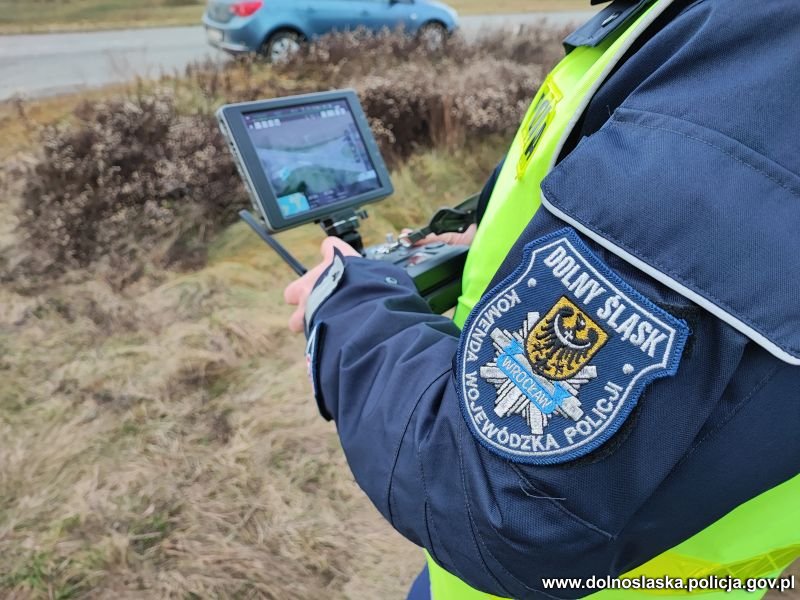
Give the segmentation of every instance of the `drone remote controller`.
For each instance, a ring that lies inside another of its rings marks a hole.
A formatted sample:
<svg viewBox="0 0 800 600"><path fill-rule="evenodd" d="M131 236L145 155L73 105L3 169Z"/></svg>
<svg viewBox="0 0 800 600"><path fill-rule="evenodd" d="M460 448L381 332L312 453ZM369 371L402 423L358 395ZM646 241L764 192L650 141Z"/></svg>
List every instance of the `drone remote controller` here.
<svg viewBox="0 0 800 600"><path fill-rule="evenodd" d="M389 262L405 269L434 311L443 312L455 305L461 289L461 277L468 247L433 243L417 246L429 233L462 232L474 221L474 198L454 209L440 209L427 226L401 237L399 241L365 249L358 230L360 219L367 218L362 206L386 198L394 192L391 180L356 94L351 89L322 93L227 105L216 111L220 128L228 143L237 168L250 195L257 215L244 210L239 215L300 275L306 270L271 234L309 223L318 223L328 235L339 237L367 258Z"/></svg>
<svg viewBox="0 0 800 600"><path fill-rule="evenodd" d="M442 313L455 305L461 292L461 277L468 250L468 246L448 245L441 241L421 246L406 247L401 244L389 243L367 248L364 255L367 259L386 261L403 268L413 280L418 290L435 312Z"/></svg>

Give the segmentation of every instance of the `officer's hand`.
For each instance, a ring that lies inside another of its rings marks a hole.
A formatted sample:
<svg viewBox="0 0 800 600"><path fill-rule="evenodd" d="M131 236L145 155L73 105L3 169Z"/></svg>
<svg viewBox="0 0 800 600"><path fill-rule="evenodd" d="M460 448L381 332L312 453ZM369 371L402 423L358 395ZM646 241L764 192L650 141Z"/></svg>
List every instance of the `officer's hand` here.
<svg viewBox="0 0 800 600"><path fill-rule="evenodd" d="M328 237L323 241L321 246L322 262L310 270L304 275L286 287L283 295L288 305L298 306L289 319L289 329L296 333L304 331L304 317L307 300L318 279L333 261L335 247L345 256L360 256L360 254L347 243L336 237Z"/></svg>
<svg viewBox="0 0 800 600"><path fill-rule="evenodd" d="M443 242L449 245L459 245L470 246L474 238L477 228L476 224L472 224L462 233L451 232L440 234L431 234L420 240L413 245L418 246L436 242ZM402 236L412 232L412 230L407 228L402 230L400 235Z"/></svg>

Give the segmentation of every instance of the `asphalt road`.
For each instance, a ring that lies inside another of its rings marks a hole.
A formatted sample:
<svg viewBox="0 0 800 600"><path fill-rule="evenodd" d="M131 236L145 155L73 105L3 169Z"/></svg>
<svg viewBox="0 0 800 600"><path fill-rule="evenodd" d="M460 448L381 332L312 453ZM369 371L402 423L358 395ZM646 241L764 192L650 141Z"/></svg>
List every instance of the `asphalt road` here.
<svg viewBox="0 0 800 600"><path fill-rule="evenodd" d="M205 59L226 60L226 55L210 47L206 42L203 28L199 26L147 29L136 29L92 32L0 36L0 101L16 96L28 98L59 94L86 88L127 81L137 77L150 78L179 71L192 61ZM461 19L462 30L467 37L475 36L481 29L500 29L545 22L560 27L583 22L591 16L592 12L550 12L483 16L466 16Z"/></svg>

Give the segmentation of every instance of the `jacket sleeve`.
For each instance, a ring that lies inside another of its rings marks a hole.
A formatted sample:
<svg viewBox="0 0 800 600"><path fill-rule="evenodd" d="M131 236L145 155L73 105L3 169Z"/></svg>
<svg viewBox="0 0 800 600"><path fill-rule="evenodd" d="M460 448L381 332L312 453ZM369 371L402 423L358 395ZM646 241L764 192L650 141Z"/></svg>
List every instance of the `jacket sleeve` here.
<svg viewBox="0 0 800 600"><path fill-rule="evenodd" d="M775 359L734 328L586 238L589 248L635 289L672 314L686 320L692 331L676 375L650 383L625 426L590 456L556 465L536 466L513 463L484 448L473 436L461 413L452 363L462 340L452 322L431 313L402 269L358 258L345 258L341 279L309 320L311 365L319 406L335 420L348 462L358 482L384 516L408 539L426 548L440 565L472 586L495 595L518 598L582 597L586 590L544 590L543 577L584 578L619 575L683 541L744 502L798 474L800 439L794 430L800 419L800 370ZM694 3L615 74L617 87L628 85L632 99L650 97L649 110L674 111L698 124L699 116L687 114L691 107L738 104L722 113L709 109L700 125L737 137L773 156L779 151L796 182L798 156L785 156L792 130L776 122L797 112L787 107L797 96L796 48L797 20L782 16L782 10L797 16L796 3L777 2L754 9L752 3L708 0ZM555 176L572 181L583 175L573 169L582 161L623 180L636 177L636 160L612 165L607 158L627 142L617 135L596 146L589 135ZM509 273L519 264L524 243L565 227L564 221L540 209L497 274ZM653 164L673 165L666 138L675 134L642 127ZM753 86L777 78L769 110L762 110ZM694 170L663 169L674 180L707 176L699 166ZM574 196L584 203L595 193L591 181ZM650 192L662 207L670 207L661 187ZM735 273L737 265L718 265L720 274ZM733 177L753 170L745 165L730 171ZM599 101L595 113L609 116ZM632 208L628 219L643 218ZM608 98L613 85L598 95ZM742 243L758 245L756 237Z"/></svg>
<svg viewBox="0 0 800 600"><path fill-rule="evenodd" d="M382 514L411 541L428 549L448 570L483 590L507 593L503 585L483 568L479 542L473 531L463 484L463 472L477 468L461 455L462 444L472 444L459 412L453 380L452 364L459 342L459 332L450 319L432 314L404 270L383 263L348 257L338 288L317 310L308 329L317 340L311 363L321 409L335 420L346 458L358 482Z"/></svg>
<svg viewBox="0 0 800 600"><path fill-rule="evenodd" d="M587 594L580 589L545 590L543 578L616 577L691 536L751 497L796 474L800 445L792 425L800 420L800 404L787 401L798 394L798 369L781 365L730 328L679 299L631 271L624 274L690 322L693 332L677 376L652 383L624 428L590 456L558 465L534 466L513 463L487 450L474 438L461 413L452 364L460 342L458 329L446 318L431 313L404 272L391 265L348 256L338 287L318 308L309 326L317 340L311 363L320 408L334 419L347 460L357 482L388 521L409 540L426 548L440 565L473 587L505 598L577 598ZM562 226L543 213L535 219L535 227ZM757 454L746 440L760 440Z"/></svg>
<svg viewBox="0 0 800 600"><path fill-rule="evenodd" d="M618 540L616 535L679 459L706 416L712 401L698 402L695 410L663 419L664 407L672 402L674 391L667 390L648 402L649 411L629 440L627 450L581 464L535 467L514 464L487 451L470 433L462 414L454 380L453 362L459 345L459 332L449 319L431 313L404 271L390 265L348 256L334 292L318 307L310 323L311 338L316 340L311 363L320 409L334 419L347 460L356 480L386 519L409 540L426 548L439 564L475 588L500 596L518 598L581 597L580 590L544 591L541 578L617 575L627 566L641 563L656 552L651 545ZM645 448L671 427L671 443L654 455ZM656 536L654 546L663 550L664 536ZM709 354L692 369L707 368ZM711 385L708 396L716 398L718 390Z"/></svg>

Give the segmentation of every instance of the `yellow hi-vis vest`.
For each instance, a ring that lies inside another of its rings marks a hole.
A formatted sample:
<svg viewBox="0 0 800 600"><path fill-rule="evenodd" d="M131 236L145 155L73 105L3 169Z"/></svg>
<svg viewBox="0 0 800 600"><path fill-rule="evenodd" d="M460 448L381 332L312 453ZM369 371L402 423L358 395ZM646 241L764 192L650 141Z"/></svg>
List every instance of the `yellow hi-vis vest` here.
<svg viewBox="0 0 800 600"><path fill-rule="evenodd" d="M509 252L540 205L540 183L553 166L565 142L600 85L636 40L673 1L658 0L628 25L596 47L576 47L547 77L527 113L510 149L468 256L463 277L463 291L453 320L461 327ZM800 553L800 480L798 476L750 500L686 541L622 576L628 579L669 576L673 578L735 577L741 579L778 576ZM428 556L433 600L488 600L494 597L473 589L440 567ZM598 600L636 600L689 595L684 591L612 589L592 594L590 598ZM699 589L693 593L707 600L755 600L765 593L727 592Z"/></svg>

